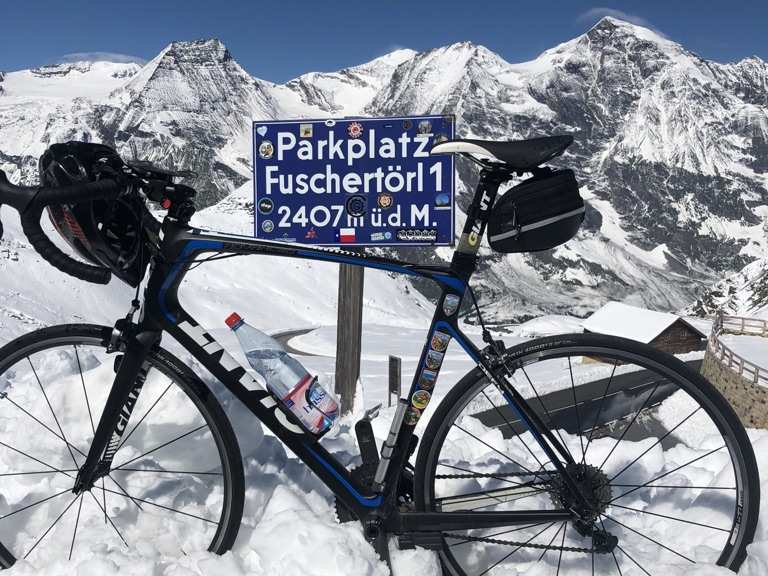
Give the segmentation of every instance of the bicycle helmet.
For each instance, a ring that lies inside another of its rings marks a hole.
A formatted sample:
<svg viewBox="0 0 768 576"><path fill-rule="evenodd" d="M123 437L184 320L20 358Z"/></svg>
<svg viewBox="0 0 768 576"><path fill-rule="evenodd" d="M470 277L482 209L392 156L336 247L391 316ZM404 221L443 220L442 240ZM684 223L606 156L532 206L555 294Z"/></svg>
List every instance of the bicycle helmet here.
<svg viewBox="0 0 768 576"><path fill-rule="evenodd" d="M134 287L140 282L152 253L152 248L156 243L159 224L150 214L141 196L134 190L134 186L123 174L124 162L113 148L102 144L72 141L67 143L51 145L39 159L40 185L47 187L59 187L106 178L119 178L126 182L124 189L116 199L98 199L72 204L52 205L48 207L49 216L56 230L79 255L91 263L104 266L119 278Z"/></svg>

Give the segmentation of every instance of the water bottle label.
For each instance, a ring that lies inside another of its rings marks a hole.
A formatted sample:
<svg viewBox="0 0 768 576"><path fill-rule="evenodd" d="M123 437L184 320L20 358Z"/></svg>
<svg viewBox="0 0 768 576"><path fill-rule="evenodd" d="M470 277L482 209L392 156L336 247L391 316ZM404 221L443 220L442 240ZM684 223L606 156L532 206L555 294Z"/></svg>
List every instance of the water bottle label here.
<svg viewBox="0 0 768 576"><path fill-rule="evenodd" d="M327 392L314 378L307 375L282 401L310 432L317 434L321 434L328 430L335 420L338 412L338 405L332 395Z"/></svg>

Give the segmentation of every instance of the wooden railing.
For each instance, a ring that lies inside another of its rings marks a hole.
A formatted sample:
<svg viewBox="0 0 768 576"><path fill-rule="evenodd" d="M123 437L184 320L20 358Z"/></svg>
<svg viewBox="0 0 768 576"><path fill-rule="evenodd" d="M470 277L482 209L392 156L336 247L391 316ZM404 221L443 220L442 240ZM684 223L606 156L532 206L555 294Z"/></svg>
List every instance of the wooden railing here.
<svg viewBox="0 0 768 576"><path fill-rule="evenodd" d="M736 372L746 380L756 385L763 385L768 386L768 369L759 366L737 354L720 340L720 334L751 335L762 336L768 338L768 321L759 319L728 316L719 313L715 318L712 331L707 344L708 351L714 355L718 360L728 368ZM768 339L765 344L768 348Z"/></svg>

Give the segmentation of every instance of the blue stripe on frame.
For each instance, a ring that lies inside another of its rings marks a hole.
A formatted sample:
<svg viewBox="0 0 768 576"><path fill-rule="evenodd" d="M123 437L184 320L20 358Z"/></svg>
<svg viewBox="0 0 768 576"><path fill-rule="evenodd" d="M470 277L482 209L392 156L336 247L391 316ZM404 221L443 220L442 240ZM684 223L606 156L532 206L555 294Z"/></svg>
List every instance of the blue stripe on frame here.
<svg viewBox="0 0 768 576"><path fill-rule="evenodd" d="M187 243L181 253L176 264L172 268L165 280L159 292L158 300L161 311L166 318L172 323L176 323L177 319L168 311L165 305L165 295L182 266L184 265L188 256L195 251L199 250L210 251L215 251L223 249L223 242L212 240L192 240Z"/></svg>
<svg viewBox="0 0 768 576"><path fill-rule="evenodd" d="M315 457L317 461L337 479L362 505L373 508L378 507L384 498L380 495L373 497L366 497L361 494L342 476L335 469L307 444L303 446Z"/></svg>
<svg viewBox="0 0 768 576"><path fill-rule="evenodd" d="M448 332L459 344L470 357L473 361L478 362L480 360L475 351L467 342L462 334L458 332L448 323L444 321L437 321L434 328L437 329Z"/></svg>

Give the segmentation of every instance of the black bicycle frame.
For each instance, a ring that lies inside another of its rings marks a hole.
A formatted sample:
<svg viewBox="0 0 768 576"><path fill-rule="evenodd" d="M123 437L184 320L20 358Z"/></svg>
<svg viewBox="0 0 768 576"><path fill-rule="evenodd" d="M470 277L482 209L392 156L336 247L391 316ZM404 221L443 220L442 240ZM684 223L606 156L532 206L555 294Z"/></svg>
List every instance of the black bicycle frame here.
<svg viewBox="0 0 768 576"><path fill-rule="evenodd" d="M428 278L442 289L407 398L410 402L418 387L418 379L436 332L450 335L472 359L492 384L498 387L513 410L530 431L577 498L584 498L565 466L573 461L570 455L506 378L506 369L489 348L480 350L463 334L457 322L459 306L445 306L446 299L461 302L476 266L478 249L500 184L509 178L509 174L486 169L482 173L460 241L450 266L426 266L344 250L284 243L209 232L183 225L167 216L163 224L159 256L153 261L145 291L141 317L136 328L128 335L123 357L86 461L78 476L77 486L87 490L110 463L109 448L125 429L131 411L123 409L128 402L132 406L138 393L136 382L148 350L159 343L162 332L167 332L208 370L321 479L340 500L364 522L375 519L384 530L395 533L434 532L498 527L545 521L563 521L573 518L573 511L559 510L490 512L401 512L396 507L398 483L408 459L415 423L404 420L398 431L389 467L379 490L358 484L344 466L268 392L264 390L234 358L183 308L178 299L178 288L191 265L203 254L268 255L344 263Z"/></svg>

